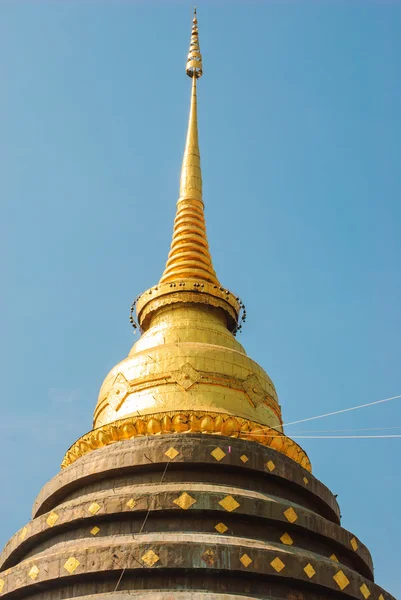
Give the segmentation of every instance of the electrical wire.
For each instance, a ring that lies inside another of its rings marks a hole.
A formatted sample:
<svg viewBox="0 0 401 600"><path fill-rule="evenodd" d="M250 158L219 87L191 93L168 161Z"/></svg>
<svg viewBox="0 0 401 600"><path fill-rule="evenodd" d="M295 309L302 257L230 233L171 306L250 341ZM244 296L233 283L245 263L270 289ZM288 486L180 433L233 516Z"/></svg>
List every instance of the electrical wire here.
<svg viewBox="0 0 401 600"><path fill-rule="evenodd" d="M142 533L149 516L150 513L152 509L152 502L151 502L148 510L142 523L139 533L140 534ZM115 588L114 591L115 592L117 591L123 577L127 568L128 567L124 567L118 580ZM160 483L162 483L164 479L168 466L171 463L167 462L161 478ZM134 534L133 537L135 537Z"/></svg>
<svg viewBox="0 0 401 600"><path fill-rule="evenodd" d="M371 406L401 398L401 395L396 396L380 400L349 408L343 409L336 411L304 419L283 424L279 428L287 427L288 426L305 422L339 414L359 409L366 407Z"/></svg>

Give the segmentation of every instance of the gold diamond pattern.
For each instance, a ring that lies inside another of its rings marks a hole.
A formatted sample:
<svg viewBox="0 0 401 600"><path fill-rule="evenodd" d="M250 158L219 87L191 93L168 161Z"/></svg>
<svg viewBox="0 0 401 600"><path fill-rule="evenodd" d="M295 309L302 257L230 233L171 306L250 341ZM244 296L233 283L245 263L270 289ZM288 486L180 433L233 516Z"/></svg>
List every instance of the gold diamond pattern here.
<svg viewBox="0 0 401 600"><path fill-rule="evenodd" d="M294 523L298 518L298 516L295 511L291 506L290 508L286 509L283 514L290 523Z"/></svg>
<svg viewBox="0 0 401 600"><path fill-rule="evenodd" d="M380 594L378 598L378 600L385 600L383 594Z"/></svg>
<svg viewBox="0 0 401 600"><path fill-rule="evenodd" d="M280 572L285 566L285 565L281 560L280 558L276 557L275 559L271 561L270 565L274 568L276 572Z"/></svg>
<svg viewBox="0 0 401 600"><path fill-rule="evenodd" d="M336 555L333 553L330 557L330 559L336 562L340 562L339 561Z"/></svg>
<svg viewBox="0 0 401 600"><path fill-rule="evenodd" d="M240 460L244 463L248 462L249 458L244 454L242 456L241 454Z"/></svg>
<svg viewBox="0 0 401 600"><path fill-rule="evenodd" d="M27 532L28 531L26 526L24 526L19 535L20 541L22 541L26 538Z"/></svg>
<svg viewBox="0 0 401 600"><path fill-rule="evenodd" d="M241 556L240 561L244 566L246 568L252 563L252 559L245 553Z"/></svg>
<svg viewBox="0 0 401 600"><path fill-rule="evenodd" d="M96 526L94 527L90 530L90 533L94 536L95 536L100 532L100 528Z"/></svg>
<svg viewBox="0 0 401 600"><path fill-rule="evenodd" d="M53 512L52 511L48 517L47 516L46 523L51 527L53 527L56 523L59 518L59 516L57 513Z"/></svg>
<svg viewBox="0 0 401 600"><path fill-rule="evenodd" d="M306 574L310 580L316 573L316 572L312 565L309 562L303 569Z"/></svg>
<svg viewBox="0 0 401 600"><path fill-rule="evenodd" d="M284 533L280 538L281 542L286 545L291 545L293 544L293 540L289 534L288 533Z"/></svg>
<svg viewBox="0 0 401 600"><path fill-rule="evenodd" d="M165 453L166 456L172 460L177 456L179 455L179 451L177 451L174 447L170 447Z"/></svg>
<svg viewBox="0 0 401 600"><path fill-rule="evenodd" d="M0 579L0 594L1 594L3 590L5 585L5 581L2 579Z"/></svg>
<svg viewBox="0 0 401 600"><path fill-rule="evenodd" d="M308 485L309 481L307 477L305 477L307 476L303 477L303 481L305 485Z"/></svg>
<svg viewBox="0 0 401 600"><path fill-rule="evenodd" d="M201 377L200 373L195 369L188 363L186 363L179 369L175 373L175 379L179 386L187 390L197 382Z"/></svg>
<svg viewBox="0 0 401 600"><path fill-rule="evenodd" d="M156 562L158 562L160 558L159 557L152 549L150 549L141 557L142 561L146 563L149 567L153 566Z"/></svg>
<svg viewBox="0 0 401 600"><path fill-rule="evenodd" d="M189 509L192 505L196 503L196 500L187 493L183 492L179 497L172 501L177 505L182 509L185 510Z"/></svg>
<svg viewBox="0 0 401 600"><path fill-rule="evenodd" d="M350 582L342 570L339 570L333 577L334 580L337 584L341 590L343 590L348 586Z"/></svg>
<svg viewBox="0 0 401 600"><path fill-rule="evenodd" d="M369 589L364 582L359 588L361 592L365 599L366 600L371 594L370 590Z"/></svg>
<svg viewBox="0 0 401 600"><path fill-rule="evenodd" d="M217 461L221 461L226 455L226 454L220 447L216 447L211 453L211 454Z"/></svg>
<svg viewBox="0 0 401 600"><path fill-rule="evenodd" d="M358 543L355 537L353 537L350 541L350 543L354 551L357 551L358 547Z"/></svg>
<svg viewBox="0 0 401 600"><path fill-rule="evenodd" d="M202 560L209 566L211 566L214 564L215 560L215 554L213 550L211 549L207 549L201 556Z"/></svg>
<svg viewBox="0 0 401 600"><path fill-rule="evenodd" d="M101 507L100 506L97 502L94 502L89 506L88 511L93 515L94 515L98 513Z"/></svg>
<svg viewBox="0 0 401 600"><path fill-rule="evenodd" d="M218 503L226 510L226 511L231 512L238 508L240 505L230 494L223 499Z"/></svg>
<svg viewBox="0 0 401 600"><path fill-rule="evenodd" d="M136 505L136 501L132 498L131 498L127 501L126 506L132 510Z"/></svg>
<svg viewBox="0 0 401 600"><path fill-rule="evenodd" d="M271 473L275 468L276 467L275 463L271 460L269 460L266 464L266 466Z"/></svg>
<svg viewBox="0 0 401 600"><path fill-rule="evenodd" d="M220 522L215 527L215 528L218 532L222 534L226 532L228 529L228 528L224 523Z"/></svg>
<svg viewBox="0 0 401 600"><path fill-rule="evenodd" d="M30 570L29 569L28 575L33 581L38 577L39 573L39 568L35 565L34 564Z"/></svg>
<svg viewBox="0 0 401 600"><path fill-rule="evenodd" d="M72 556L65 562L63 566L66 571L70 574L74 573L75 569L76 570L80 563L79 562L76 558Z"/></svg>

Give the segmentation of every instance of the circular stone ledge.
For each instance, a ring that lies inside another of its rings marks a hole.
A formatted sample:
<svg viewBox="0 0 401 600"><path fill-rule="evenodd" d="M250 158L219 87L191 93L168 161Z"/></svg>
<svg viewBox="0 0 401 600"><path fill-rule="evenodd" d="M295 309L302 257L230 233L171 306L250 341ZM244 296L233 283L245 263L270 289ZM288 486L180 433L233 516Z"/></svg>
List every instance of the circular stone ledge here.
<svg viewBox="0 0 401 600"><path fill-rule="evenodd" d="M320 509L323 516L337 523L340 523L340 510L337 502L330 490L306 470L289 458L274 450L257 443L235 438L228 438L224 436L201 434L187 434L183 436L172 434L139 438L118 442L87 454L62 471L43 487L33 506L33 518L52 509L70 492L92 481L101 479L147 466L163 468L168 463L181 463L218 466L262 472L269 476L276 477L292 487L296 486L304 496L309 496Z"/></svg>
<svg viewBox="0 0 401 600"><path fill-rule="evenodd" d="M25 526L23 540L20 533L15 534L0 555L0 569L8 566L13 555L23 553L24 547L28 550L64 529L86 525L89 539L92 528L96 527L96 535L102 530L102 523L106 518L115 519L123 515L146 514L150 515L164 511L171 513L171 518L189 518L190 513L198 512L214 514L217 523L229 514L231 518L239 518L248 517L259 520L262 528L264 519L280 530L280 535L291 533L291 542L295 547L304 548L306 544L296 545L295 538L307 541L310 535L327 547L327 558L335 552L343 554L354 566L354 570L359 570L369 578L373 579L373 565L369 550L358 540L358 550L353 550L351 540L356 540L354 535L336 524L328 521L316 513L297 504L272 495L224 485L173 482L175 483L144 484L133 487L118 488L115 492L109 490L93 492L82 497L76 498L56 507L54 511L38 517ZM200 531L207 534L211 532Z"/></svg>
<svg viewBox="0 0 401 600"><path fill-rule="evenodd" d="M33 558L22 562L17 566L0 573L0 585L3 598L12 598L16 591L19 595L24 588L24 595L35 593L39 586L43 592L55 583L63 585L71 575L74 580L116 573L116 582L123 571L143 573L148 579L150 570L167 569L194 572L215 570L222 574L246 573L248 577L263 576L266 581L275 580L300 583L305 590L324 588L329 592L339 593L358 600L383 596L384 600L391 600L391 596L372 582L362 577L356 572L313 553L289 547L284 549L277 544L268 544L242 538L217 537L212 535L170 534L142 534L141 539L132 537L127 541L126 536L116 536L112 539L89 540L85 547L74 544L61 544Z"/></svg>

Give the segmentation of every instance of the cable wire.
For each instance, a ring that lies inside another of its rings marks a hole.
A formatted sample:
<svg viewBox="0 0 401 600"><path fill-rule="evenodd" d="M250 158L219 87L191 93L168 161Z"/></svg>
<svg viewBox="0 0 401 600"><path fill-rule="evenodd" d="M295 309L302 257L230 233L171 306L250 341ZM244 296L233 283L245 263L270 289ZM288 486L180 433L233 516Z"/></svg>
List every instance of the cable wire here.
<svg viewBox="0 0 401 600"><path fill-rule="evenodd" d="M305 422L318 419L343 413L382 403L391 401L397 399L401 398L401 395L396 396L380 400L353 407L344 409L316 416L303 419L296 421L283 424L279 428L287 427L288 426Z"/></svg>

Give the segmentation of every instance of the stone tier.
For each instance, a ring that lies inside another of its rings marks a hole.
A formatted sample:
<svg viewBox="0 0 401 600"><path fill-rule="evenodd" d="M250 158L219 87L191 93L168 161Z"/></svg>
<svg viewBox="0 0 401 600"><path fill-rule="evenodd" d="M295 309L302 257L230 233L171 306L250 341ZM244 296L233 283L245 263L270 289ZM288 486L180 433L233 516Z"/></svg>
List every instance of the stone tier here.
<svg viewBox="0 0 401 600"><path fill-rule="evenodd" d="M373 582L373 568L369 551L357 537L340 526L339 507L333 494L309 472L283 454L255 442L215 435L189 434L155 436L118 442L87 454L62 471L43 488L34 504L33 519L10 540L0 556L0 599L65 600L75 598L83 600L143 598L157 600L205 599L224 600L239 598L318 600L352 597L361 600L391 600L391 596Z"/></svg>

